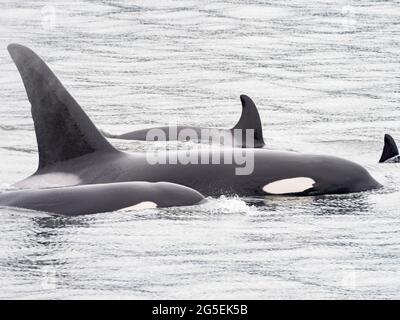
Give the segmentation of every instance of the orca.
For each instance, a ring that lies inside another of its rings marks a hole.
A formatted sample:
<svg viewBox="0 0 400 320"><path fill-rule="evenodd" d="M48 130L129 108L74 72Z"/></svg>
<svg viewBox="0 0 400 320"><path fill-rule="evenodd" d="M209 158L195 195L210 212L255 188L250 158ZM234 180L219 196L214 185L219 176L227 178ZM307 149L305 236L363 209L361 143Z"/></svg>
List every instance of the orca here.
<svg viewBox="0 0 400 320"><path fill-rule="evenodd" d="M194 142L219 143L229 146L240 147L261 148L265 146L263 136L261 120L256 106L250 97L241 94L240 98L242 106L242 111L241 116L237 124L232 129L224 129L203 127L185 126L168 126L149 128L134 131L118 135L111 134L105 131L101 131L107 138L111 138L129 140L154 141L167 141L176 140L185 142L190 140ZM250 130L248 138L246 135L246 130Z"/></svg>
<svg viewBox="0 0 400 320"><path fill-rule="evenodd" d="M123 209L128 211L155 208L177 206L186 206L198 204L204 202L204 197L198 192L189 188L175 184L162 182L153 183L145 182L126 182L122 183L116 183L85 185L69 187L12 191L0 193L0 206L21 208L56 214L70 216L100 213L115 211Z"/></svg>
<svg viewBox="0 0 400 320"><path fill-rule="evenodd" d="M273 151L262 149L249 149L231 148L231 155L235 160L245 155L243 164L239 161L217 161L225 158L225 150L203 149L193 153L195 158L187 162L174 160L185 159L186 151L166 151L166 161L152 161L158 154L139 152L128 154L115 149L104 137L46 64L32 50L17 44L10 44L8 50L20 73L31 105L38 146L39 162L37 171L31 176L15 184L22 188L38 188L136 181L158 182L162 181L174 183L189 187L207 196L231 195L248 196L284 195L305 196L359 192L382 187L362 166L347 160L332 156ZM238 172L243 167L247 170Z"/></svg>
<svg viewBox="0 0 400 320"><path fill-rule="evenodd" d="M391 135L387 134L385 134L384 139L384 146L383 150L379 163L400 163L400 158L398 149L395 141Z"/></svg>

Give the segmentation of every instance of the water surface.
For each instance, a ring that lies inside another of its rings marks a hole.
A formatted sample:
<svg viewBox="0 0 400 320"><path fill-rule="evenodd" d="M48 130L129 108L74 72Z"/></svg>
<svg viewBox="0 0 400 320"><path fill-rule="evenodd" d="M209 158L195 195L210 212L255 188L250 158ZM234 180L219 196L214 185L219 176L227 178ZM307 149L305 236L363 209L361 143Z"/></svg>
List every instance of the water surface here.
<svg viewBox="0 0 400 320"><path fill-rule="evenodd" d="M247 94L257 103L263 122L265 139L269 148L335 155L362 163L385 186L383 190L350 195L309 198L267 198L263 207L236 197L213 199L198 207L162 209L67 218L0 207L0 298L167 298L171 299L214 298L400 298L400 213L398 208L400 191L400 165L378 165L384 133L389 132L400 141L400 23L400 4L396 1L171 1L54 1L19 1L1 0L0 5L0 186L3 190L35 171L37 164L36 141L27 98L19 75L6 50L8 44L14 42L29 46L45 59L99 128L115 133L171 122L207 126L232 127L238 119L241 111L239 94ZM112 144L125 151L151 151L160 148L157 144L113 140ZM186 143L171 143L172 148L188 148Z"/></svg>

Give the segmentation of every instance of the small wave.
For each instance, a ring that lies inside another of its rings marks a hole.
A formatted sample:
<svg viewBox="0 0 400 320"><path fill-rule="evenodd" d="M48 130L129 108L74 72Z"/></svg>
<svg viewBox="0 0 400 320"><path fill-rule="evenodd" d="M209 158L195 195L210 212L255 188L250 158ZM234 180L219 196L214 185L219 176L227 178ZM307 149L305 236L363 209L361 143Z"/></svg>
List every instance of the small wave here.
<svg viewBox="0 0 400 320"><path fill-rule="evenodd" d="M1 148L6 150L13 151L14 151L26 153L33 154L37 152L36 148L34 149L29 148L25 147L3 147Z"/></svg>
<svg viewBox="0 0 400 320"><path fill-rule="evenodd" d="M5 183L0 183L0 191L10 191L15 190L17 189L13 186L9 184Z"/></svg>
<svg viewBox="0 0 400 320"><path fill-rule="evenodd" d="M8 125L0 125L0 129L6 131L13 131L18 130L20 129L14 126Z"/></svg>

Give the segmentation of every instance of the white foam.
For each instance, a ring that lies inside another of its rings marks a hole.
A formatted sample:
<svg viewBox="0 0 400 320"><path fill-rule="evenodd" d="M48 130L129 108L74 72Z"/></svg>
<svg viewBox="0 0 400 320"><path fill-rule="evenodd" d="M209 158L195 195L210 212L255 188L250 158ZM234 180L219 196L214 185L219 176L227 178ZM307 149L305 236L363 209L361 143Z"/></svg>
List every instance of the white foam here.
<svg viewBox="0 0 400 320"><path fill-rule="evenodd" d="M207 198L206 202L200 205L201 208L206 210L215 214L228 214L240 212L243 213L247 213L251 211L251 207L246 204L246 202L241 199L237 196L231 197L221 196L217 199L213 198Z"/></svg>

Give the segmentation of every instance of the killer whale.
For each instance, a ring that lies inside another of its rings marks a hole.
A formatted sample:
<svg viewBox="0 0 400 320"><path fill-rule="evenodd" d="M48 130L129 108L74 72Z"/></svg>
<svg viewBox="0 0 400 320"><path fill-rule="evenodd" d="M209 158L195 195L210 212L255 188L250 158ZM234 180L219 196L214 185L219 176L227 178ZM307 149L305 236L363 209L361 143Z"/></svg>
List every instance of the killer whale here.
<svg viewBox="0 0 400 320"><path fill-rule="evenodd" d="M121 209L132 210L139 210L158 207L185 206L194 205L203 201L204 197L198 192L192 189L182 186L170 183L160 182L156 183L142 182L125 182L123 183L116 183L85 185L70 187L11 191L0 193L0 206L23 208L27 209L56 214L70 216L116 211Z"/></svg>
<svg viewBox="0 0 400 320"><path fill-rule="evenodd" d="M149 155L139 152L128 154L117 150L108 142L42 59L31 50L18 44L10 44L8 50L20 73L29 99L38 143L39 163L37 171L31 176L16 184L23 188L36 188L137 181L145 181L154 182L163 181L180 184L194 189L205 195L214 196L225 194L236 194L240 196L273 195L289 195L302 196L359 192L378 188L382 186L360 165L337 157L273 151L262 149L232 149L233 156L238 156L244 153L252 160L253 170L247 174L237 174L238 163L219 163L211 160L221 158L224 151L202 150L195 154L197 160L189 163L176 163L172 160L165 163L149 163ZM168 152L167 161L176 156L181 156L184 151Z"/></svg>
<svg viewBox="0 0 400 320"><path fill-rule="evenodd" d="M128 140L155 141L150 133L157 133L157 141L171 140L186 141L191 140L195 142L203 142L207 143L212 142L222 143L226 145L245 148L247 147L256 148L261 148L265 146L263 136L261 120L256 106L252 99L245 95L241 95L240 98L242 107L242 111L240 119L234 127L229 129L212 128L206 127L184 126L176 126L172 127L168 126L156 127L137 130L122 134L116 135L104 131L100 131L108 138ZM251 130L249 137L246 137L245 130Z"/></svg>
<svg viewBox="0 0 400 320"><path fill-rule="evenodd" d="M399 151L395 141L391 135L387 134L385 134L384 139L384 146L381 157L379 161L379 163L399 163L400 161Z"/></svg>

